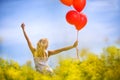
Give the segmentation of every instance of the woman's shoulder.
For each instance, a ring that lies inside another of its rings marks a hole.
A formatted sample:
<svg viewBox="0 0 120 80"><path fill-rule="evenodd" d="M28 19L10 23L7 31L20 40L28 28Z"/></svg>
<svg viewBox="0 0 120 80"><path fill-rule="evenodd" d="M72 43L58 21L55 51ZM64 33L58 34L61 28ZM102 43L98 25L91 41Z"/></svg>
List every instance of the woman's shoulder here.
<svg viewBox="0 0 120 80"><path fill-rule="evenodd" d="M37 52L35 48L34 48L33 52L32 50L33 57L36 57Z"/></svg>
<svg viewBox="0 0 120 80"><path fill-rule="evenodd" d="M55 54L53 53L56 51L52 50L48 50L48 57Z"/></svg>

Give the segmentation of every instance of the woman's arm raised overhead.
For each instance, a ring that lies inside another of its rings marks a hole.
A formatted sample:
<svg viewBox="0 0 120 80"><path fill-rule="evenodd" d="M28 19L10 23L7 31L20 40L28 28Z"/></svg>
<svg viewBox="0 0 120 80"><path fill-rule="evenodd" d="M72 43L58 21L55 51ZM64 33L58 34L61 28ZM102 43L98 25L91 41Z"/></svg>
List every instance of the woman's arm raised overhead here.
<svg viewBox="0 0 120 80"><path fill-rule="evenodd" d="M29 39L25 31L25 24L23 23L22 22L21 27L23 31L23 35L24 33L25 38L27 41L29 47L32 53L34 53L35 49L32 45L32 44Z"/></svg>

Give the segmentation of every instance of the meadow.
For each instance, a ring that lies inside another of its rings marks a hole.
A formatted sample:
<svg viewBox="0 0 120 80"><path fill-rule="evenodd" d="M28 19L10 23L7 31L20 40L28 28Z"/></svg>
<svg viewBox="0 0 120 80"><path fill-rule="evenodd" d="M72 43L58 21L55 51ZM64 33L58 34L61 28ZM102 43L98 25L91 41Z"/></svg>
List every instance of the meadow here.
<svg viewBox="0 0 120 80"><path fill-rule="evenodd" d="M31 65L31 61L27 61L26 64L22 65L18 65L20 64L12 60L9 60L9 61L2 58L0 58L0 80L120 80L120 48L119 48L115 46L110 46L108 47L103 49L103 52L99 54L101 55L97 55L94 53L90 52L86 49L84 49L79 52L80 60L77 60L72 58L60 59L59 62L59 66L56 66L54 69L54 74L52 75L45 73L47 74L42 74L38 72L36 72L34 67Z"/></svg>

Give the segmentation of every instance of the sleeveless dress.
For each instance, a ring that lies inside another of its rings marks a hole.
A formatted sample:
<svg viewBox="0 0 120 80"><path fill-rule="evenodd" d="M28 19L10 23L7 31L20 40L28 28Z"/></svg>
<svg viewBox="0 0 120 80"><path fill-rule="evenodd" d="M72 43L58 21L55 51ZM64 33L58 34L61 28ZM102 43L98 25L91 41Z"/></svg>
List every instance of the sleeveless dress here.
<svg viewBox="0 0 120 80"><path fill-rule="evenodd" d="M48 51L46 51L47 56L45 57L34 57L34 61L36 70L37 71L41 73L47 73L45 72L49 73L53 73L52 67L51 69L50 66L48 64Z"/></svg>

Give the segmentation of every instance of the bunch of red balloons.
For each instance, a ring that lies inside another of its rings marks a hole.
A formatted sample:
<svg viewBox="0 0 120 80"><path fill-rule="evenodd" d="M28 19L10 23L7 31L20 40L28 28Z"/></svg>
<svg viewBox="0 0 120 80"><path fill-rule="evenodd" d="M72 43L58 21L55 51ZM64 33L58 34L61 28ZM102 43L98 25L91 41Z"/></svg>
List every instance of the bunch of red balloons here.
<svg viewBox="0 0 120 80"><path fill-rule="evenodd" d="M84 8L86 4L86 0L60 0L61 2L62 3L67 6L74 6L72 7L76 10L71 10L67 12L66 17L66 21L70 24L75 26L75 27L78 31L82 29L86 24L87 23L87 19L86 15L81 12Z"/></svg>

